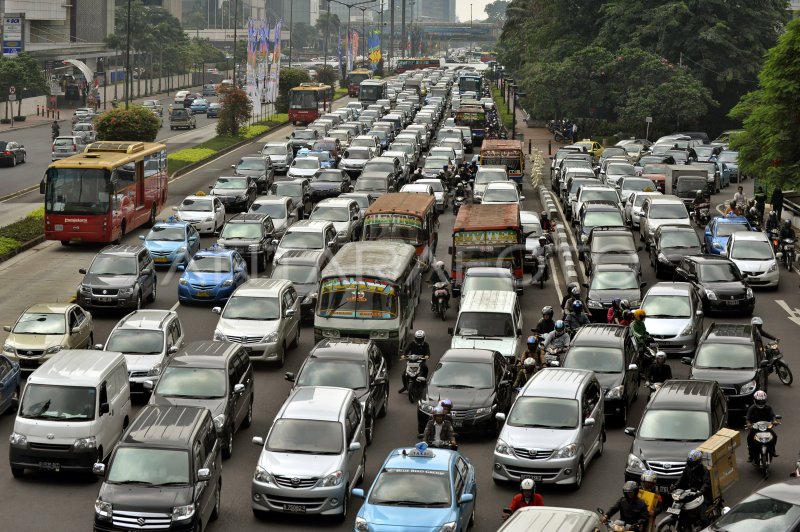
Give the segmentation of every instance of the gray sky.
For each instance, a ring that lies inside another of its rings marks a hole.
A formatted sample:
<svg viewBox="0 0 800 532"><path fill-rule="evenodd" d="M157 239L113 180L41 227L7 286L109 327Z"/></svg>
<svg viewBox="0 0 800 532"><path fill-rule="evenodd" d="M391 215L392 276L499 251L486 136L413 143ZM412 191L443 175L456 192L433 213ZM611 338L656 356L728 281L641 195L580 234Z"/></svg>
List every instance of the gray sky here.
<svg viewBox="0 0 800 532"><path fill-rule="evenodd" d="M460 21L467 22L470 20L470 4L472 4L472 15L475 20L482 20L486 18L486 14L484 10L485 6L494 0L456 0L456 14Z"/></svg>

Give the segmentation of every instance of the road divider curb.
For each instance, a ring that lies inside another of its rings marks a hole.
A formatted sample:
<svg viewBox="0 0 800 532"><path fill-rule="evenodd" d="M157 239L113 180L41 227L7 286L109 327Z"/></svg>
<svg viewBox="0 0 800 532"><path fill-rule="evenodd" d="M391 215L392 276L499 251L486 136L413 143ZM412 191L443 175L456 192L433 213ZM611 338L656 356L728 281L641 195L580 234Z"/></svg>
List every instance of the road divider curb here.
<svg viewBox="0 0 800 532"><path fill-rule="evenodd" d="M557 251L557 260L565 278L565 284L568 285L574 282L578 282L578 278L575 260L567 236L567 229L563 223L557 223L553 232L554 244ZM545 186L539 186L538 191L541 203L548 214L549 219L556 220L558 216L558 211L551 193Z"/></svg>

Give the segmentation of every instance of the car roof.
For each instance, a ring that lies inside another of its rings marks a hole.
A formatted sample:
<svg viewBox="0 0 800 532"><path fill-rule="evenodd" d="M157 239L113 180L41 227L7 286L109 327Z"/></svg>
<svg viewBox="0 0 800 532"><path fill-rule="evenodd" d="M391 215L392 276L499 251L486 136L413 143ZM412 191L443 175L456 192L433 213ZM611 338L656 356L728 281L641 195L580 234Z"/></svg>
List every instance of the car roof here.
<svg viewBox="0 0 800 532"><path fill-rule="evenodd" d="M134 329L157 330L161 330L170 318L177 315L176 311L156 309L144 309L134 311L122 318L113 329Z"/></svg>
<svg viewBox="0 0 800 532"><path fill-rule="evenodd" d="M757 490L756 493L764 496L783 501L796 505L800 505L800 479L796 478L772 484Z"/></svg>
<svg viewBox="0 0 800 532"><path fill-rule="evenodd" d="M389 454L380 471L387 469L417 469L449 471L451 463L458 454L457 452L443 449L428 448L425 454L428 456L412 456L417 450L413 447L400 447L392 450Z"/></svg>
<svg viewBox="0 0 800 532"><path fill-rule="evenodd" d="M440 359L440 363L445 360L463 362L492 364L495 356L495 351L487 349L455 348L446 350Z"/></svg>
<svg viewBox="0 0 800 532"><path fill-rule="evenodd" d="M604 272L613 271L617 272L622 271L629 271L636 274L636 270L632 269L630 264L614 263L604 263L600 264L596 264L594 268L595 272Z"/></svg>
<svg viewBox="0 0 800 532"><path fill-rule="evenodd" d="M519 508L497 532L511 532L572 531L597 530L596 525L600 516L596 513L586 510L574 508L566 508L551 506L530 506Z"/></svg>
<svg viewBox="0 0 800 532"><path fill-rule="evenodd" d="M202 195L192 195L186 196L182 202L189 199L194 200L213 200L215 196L211 195L204 194Z"/></svg>
<svg viewBox="0 0 800 532"><path fill-rule="evenodd" d="M340 419L342 410L347 408L346 400L353 395L353 391L349 389L332 387L316 386L298 387L291 392L282 409L279 418L309 419L313 420L336 421Z"/></svg>
<svg viewBox="0 0 800 532"><path fill-rule="evenodd" d="M512 188L517 189L517 183L510 181L492 181L486 185L487 192L491 188Z"/></svg>
<svg viewBox="0 0 800 532"><path fill-rule="evenodd" d="M28 379L28 383L93 387L99 384L100 379L104 376L111 366L115 365L125 357L119 352L82 349L66 349L60 351L36 369Z"/></svg>
<svg viewBox="0 0 800 532"><path fill-rule="evenodd" d="M648 297L651 295L678 295L689 296L693 290L691 283L679 282L659 282L650 287L644 297Z"/></svg>
<svg viewBox="0 0 800 532"><path fill-rule="evenodd" d="M748 221L746 217L742 216L719 216L715 217L716 223L720 224L720 223L724 224L729 223L747 223Z"/></svg>
<svg viewBox="0 0 800 532"><path fill-rule="evenodd" d="M697 255L685 256L683 260L687 260L698 263L722 263L731 264L732 262L727 257L710 254L704 254L702 255Z"/></svg>
<svg viewBox="0 0 800 532"><path fill-rule="evenodd" d="M302 232L311 232L322 231L332 225L332 223L328 221L318 220L310 220L306 219L304 220L300 220L291 225L287 230L287 232L293 231Z"/></svg>
<svg viewBox="0 0 800 532"><path fill-rule="evenodd" d="M204 340L186 343L174 356L169 362L169 366L198 367L225 368L225 360L228 359L242 347L236 343Z"/></svg>
<svg viewBox="0 0 800 532"><path fill-rule="evenodd" d="M769 239L766 234L760 231L736 231L730 236L735 240L741 240L758 241L769 242Z"/></svg>
<svg viewBox="0 0 800 532"><path fill-rule="evenodd" d="M476 290L468 292L461 302L461 312L507 312L513 309L513 305L517 300L516 292L510 291L485 290Z"/></svg>
<svg viewBox="0 0 800 532"><path fill-rule="evenodd" d="M590 210L605 211L615 211L619 212L620 210L616 203L605 200L591 200L583 203L583 207L586 211Z"/></svg>
<svg viewBox="0 0 800 532"><path fill-rule="evenodd" d="M488 277L497 278L501 277L505 278L514 279L514 276L508 268L498 267L491 267L475 266L467 269L464 276L471 277Z"/></svg>
<svg viewBox="0 0 800 532"><path fill-rule="evenodd" d="M74 305L73 303L36 303L27 308L24 312L27 313L64 313L68 309Z"/></svg>
<svg viewBox="0 0 800 532"><path fill-rule="evenodd" d="M167 227L174 226L187 227L191 225L191 223L186 221L179 220L176 216L170 216L165 220L157 222L153 227Z"/></svg>
<svg viewBox="0 0 800 532"><path fill-rule="evenodd" d="M260 204L273 203L285 203L292 200L289 196L269 195L271 196L261 196L257 197L254 203Z"/></svg>
<svg viewBox="0 0 800 532"><path fill-rule="evenodd" d="M610 324L594 323L590 323L580 328L575 334L572 340L572 346L583 346L588 345L600 347L600 346L617 347L624 342L628 329L626 326Z"/></svg>
<svg viewBox="0 0 800 532"><path fill-rule="evenodd" d="M727 343L753 343L753 330L752 325L748 324L726 323L712 323L703 336L702 342Z"/></svg>
<svg viewBox="0 0 800 532"><path fill-rule="evenodd" d="M646 408L648 409L707 410L716 381L699 380L671 379L665 382L662 386L652 397Z"/></svg>
<svg viewBox="0 0 800 532"><path fill-rule="evenodd" d="M534 375L522 391L521 395L526 397L535 396L544 396L558 398L575 399L581 392L580 384L593 376L593 371L587 370L567 368L543 368L534 374Z"/></svg>
<svg viewBox="0 0 800 532"><path fill-rule="evenodd" d="M263 223L264 220L269 218L269 215L262 213L252 213L249 212L245 213L239 213L235 215L226 221L226 224L231 223Z"/></svg>
<svg viewBox="0 0 800 532"><path fill-rule="evenodd" d="M183 406L145 405L131 424L122 441L123 444L150 443L160 446L186 448L191 446L192 436L198 425L206 414L207 409L201 407Z"/></svg>
<svg viewBox="0 0 800 532"><path fill-rule="evenodd" d="M224 249L220 247L216 244L212 244L212 246L208 248L202 249L196 252L192 260L199 258L208 257L227 257L232 259L237 252L231 249Z"/></svg>
<svg viewBox="0 0 800 532"><path fill-rule="evenodd" d="M369 348L372 344L372 340L357 338L349 338L331 339L325 338L312 348L309 357L318 358L322 358L354 360L361 360L366 358L369 353Z"/></svg>
<svg viewBox="0 0 800 532"><path fill-rule="evenodd" d="M665 195L654 195L646 200L647 201L649 200L651 204L656 203L677 203L684 204L683 200L673 195Z"/></svg>
<svg viewBox="0 0 800 532"><path fill-rule="evenodd" d="M145 248L141 245L110 245L105 247L98 252L98 254L110 255L127 256L134 255L138 253Z"/></svg>
<svg viewBox="0 0 800 532"><path fill-rule="evenodd" d="M262 278L257 278L248 280L237 288L233 296L272 297L279 295L282 289L293 284L289 281L284 279Z"/></svg>
<svg viewBox="0 0 800 532"><path fill-rule="evenodd" d="M317 250L289 249L276 261L276 265L318 265L321 258L327 253L323 250Z"/></svg>
<svg viewBox="0 0 800 532"><path fill-rule="evenodd" d="M529 224L533 222L541 222L539 214L533 211L528 211L520 210L520 217L521 223L525 224Z"/></svg>

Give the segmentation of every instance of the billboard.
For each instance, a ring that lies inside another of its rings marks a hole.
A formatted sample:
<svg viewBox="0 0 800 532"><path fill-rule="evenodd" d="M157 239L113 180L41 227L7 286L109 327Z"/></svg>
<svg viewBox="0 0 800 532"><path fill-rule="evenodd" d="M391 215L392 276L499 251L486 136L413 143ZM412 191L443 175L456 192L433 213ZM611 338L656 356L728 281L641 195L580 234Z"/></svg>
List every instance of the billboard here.
<svg viewBox="0 0 800 532"><path fill-rule="evenodd" d="M15 56L24 50L23 25L24 27L24 15L20 14L5 14L2 19L3 25L3 56Z"/></svg>

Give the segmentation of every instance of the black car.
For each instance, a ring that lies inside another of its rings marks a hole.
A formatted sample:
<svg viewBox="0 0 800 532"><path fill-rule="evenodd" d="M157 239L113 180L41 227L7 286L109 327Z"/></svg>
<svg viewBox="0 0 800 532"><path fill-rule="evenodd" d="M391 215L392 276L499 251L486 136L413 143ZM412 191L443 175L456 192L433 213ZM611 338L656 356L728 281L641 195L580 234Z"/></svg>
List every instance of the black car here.
<svg viewBox="0 0 800 532"><path fill-rule="evenodd" d="M707 313L712 311L741 313L752 315L755 303L755 297L745 278L741 273L735 263L726 258L715 255L699 255L683 257L673 276L674 281L690 282L703 304L703 310Z"/></svg>
<svg viewBox="0 0 800 532"><path fill-rule="evenodd" d="M114 245L103 248L93 259L88 269L80 268L78 272L84 275L77 291L77 303L84 309L110 310L115 309L140 309L144 300L151 302L156 300L157 280L153 260L148 250L142 245Z"/></svg>
<svg viewBox="0 0 800 532"><path fill-rule="evenodd" d="M236 250L248 262L251 271L264 271L274 255L275 247L271 242L277 237L271 217L267 214L261 213L242 213L234 216L226 222L220 234L218 242L223 248Z"/></svg>
<svg viewBox="0 0 800 532"><path fill-rule="evenodd" d="M306 178L297 178L289 180L282 180L274 182L270 190L269 195L290 197L299 209L299 218L307 217L313 209L313 204L311 198L310 180Z"/></svg>
<svg viewBox="0 0 800 532"><path fill-rule="evenodd" d="M4 163L13 167L17 164L26 162L26 151L23 145L13 141L4 141L0 140L0 163Z"/></svg>
<svg viewBox="0 0 800 532"><path fill-rule="evenodd" d="M257 187L254 179L248 176L231 176L229 177L219 177L214 185L208 185L212 195L218 197L225 207L227 212L234 210L238 210L241 212L246 212L255 200L257 196Z"/></svg>
<svg viewBox="0 0 800 532"><path fill-rule="evenodd" d="M337 169L321 169L313 178L310 184L311 197L312 201L317 202L323 199L333 197L337 197L341 194L352 190L351 179L349 175L343 170Z"/></svg>
<svg viewBox="0 0 800 532"><path fill-rule="evenodd" d="M609 201L598 200L584 202L580 208L580 212L576 213L577 219L576 230L576 234L582 243L588 243L589 236L592 229L599 226L624 226L625 222L622 212L617 204Z"/></svg>
<svg viewBox="0 0 800 532"><path fill-rule="evenodd" d="M255 155L257 156L246 156L241 158L238 164L230 166L234 169L235 176L248 176L254 179L256 183L258 193L265 194L270 188L274 180L274 170L268 156Z"/></svg>
<svg viewBox="0 0 800 532"><path fill-rule="evenodd" d="M319 282L322 271L330 259L330 254L323 250L312 250L289 249L276 261L270 277L274 279L285 279L291 281L300 299L300 305L301 319L313 322L318 294Z"/></svg>
<svg viewBox="0 0 800 532"><path fill-rule="evenodd" d="M730 418L736 422L742 422L747 410L753 403L753 395L758 390L767 390L767 371L761 364L765 359L759 345L760 339L750 324L712 323L700 341L694 357L684 357L681 362L691 366L689 379L715 380L720 386L727 399Z"/></svg>
<svg viewBox="0 0 800 532"><path fill-rule="evenodd" d="M428 379L427 386L418 408L418 432L423 432L434 408L439 405L439 400L447 398L453 402L453 408L450 414L453 427L458 433L477 432L496 434L499 427L494 415L499 412L508 414L512 399L512 393L510 369L504 357L498 352L485 349L456 348L447 350L442 356Z"/></svg>
<svg viewBox="0 0 800 532"><path fill-rule="evenodd" d="M285 138L289 141L295 155L302 148L307 148L311 149L316 141L320 138L318 133L315 129L299 129L292 132L291 136Z"/></svg>
<svg viewBox="0 0 800 532"><path fill-rule="evenodd" d="M235 433L240 428L248 428L253 421L254 377L249 355L242 345L228 342L199 341L189 343L176 353L162 372L156 385L151 381L144 386L153 389L149 404L163 406L193 406L207 409L211 412L215 430L222 443L222 454L225 459L232 455Z"/></svg>
<svg viewBox="0 0 800 532"><path fill-rule="evenodd" d="M626 264L600 264L595 269L592 275L590 283L583 284L588 290L586 304L593 320L600 323L606 323L608 310L611 306L614 298L625 299L629 301L631 308L639 308L642 298L642 290L647 284L642 282L638 273Z"/></svg>
<svg viewBox="0 0 800 532"><path fill-rule="evenodd" d="M353 389L361 404L365 417L365 435L368 444L373 443L375 420L386 415L388 408L389 386L386 361L379 347L371 340L351 338L344 339L323 339L313 348L297 374L287 372L284 377L295 386L328 386Z"/></svg>
<svg viewBox="0 0 800 532"><path fill-rule="evenodd" d="M96 463L92 470L104 480L94 506L94 532L124 532L132 530L204 530L206 525L219 517L222 483L222 466L220 446L210 412L204 408L184 406L163 406L147 405L139 413L114 450L107 467L104 463Z"/></svg>
<svg viewBox="0 0 800 532"><path fill-rule="evenodd" d="M650 261L655 271L656 278L660 278L668 274L672 274L685 256L698 255L702 253L701 249L702 245L693 227L684 225L664 224L656 228L653 238L654 242L649 251Z"/></svg>
<svg viewBox="0 0 800 532"><path fill-rule="evenodd" d="M638 365L638 352L628 327L619 325L597 323L583 326L577 331L561 364L565 368L589 370L594 371L603 390L606 416L615 416L623 425L626 421L629 407L638 395L640 376Z"/></svg>
<svg viewBox="0 0 800 532"><path fill-rule="evenodd" d="M625 264L640 274L641 266L637 252L642 250L641 246L636 247L630 230L625 226L596 226L590 231L585 245L580 247L579 259L584 261L586 265L585 269L587 275L591 275L593 267L600 264Z"/></svg>

